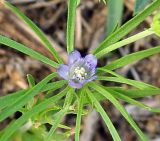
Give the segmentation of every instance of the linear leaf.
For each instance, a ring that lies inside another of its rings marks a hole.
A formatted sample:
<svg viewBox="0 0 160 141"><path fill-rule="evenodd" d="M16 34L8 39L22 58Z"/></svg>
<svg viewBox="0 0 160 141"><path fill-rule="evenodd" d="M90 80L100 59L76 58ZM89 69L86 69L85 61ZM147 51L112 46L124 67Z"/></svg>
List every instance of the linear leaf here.
<svg viewBox="0 0 160 141"><path fill-rule="evenodd" d="M77 6L80 4L81 0L77 0Z"/></svg>
<svg viewBox="0 0 160 141"><path fill-rule="evenodd" d="M127 65L132 63L133 62L140 60L155 54L158 53L160 53L160 46L159 46L152 48L137 52L127 55L121 58L114 61L109 64L108 64L105 66L103 68L111 70L114 70Z"/></svg>
<svg viewBox="0 0 160 141"><path fill-rule="evenodd" d="M10 47L19 51L38 60L55 68L59 68L57 67L60 65L55 62L46 57L39 53L27 47L22 44L18 43L15 41L4 36L0 35L0 43Z"/></svg>
<svg viewBox="0 0 160 141"><path fill-rule="evenodd" d="M121 99L129 103L137 106L151 112L160 113L160 109L156 108L153 108L142 103L127 96L122 93L117 92L113 90L105 88L105 89L115 97L119 99Z"/></svg>
<svg viewBox="0 0 160 141"><path fill-rule="evenodd" d="M17 130L30 118L36 115L44 110L50 106L52 106L56 101L60 99L67 93L68 89L68 86L67 88L63 90L63 91L56 95L48 99L43 101L43 102L39 104L34 107L29 111L27 112L18 119L12 123L6 128L4 133L3 134L0 139L0 141L7 141L10 136Z"/></svg>
<svg viewBox="0 0 160 141"><path fill-rule="evenodd" d="M7 107L3 110L0 113L0 121L4 120L6 118L18 110L23 106L31 99L41 91L46 85L50 80L58 75L57 73L53 73L49 75L44 79L43 80L33 87L28 91L21 97L20 97L13 103L14 104Z"/></svg>
<svg viewBox="0 0 160 141"><path fill-rule="evenodd" d="M135 1L134 10L134 15L135 15L139 12L143 10L151 1L152 0L137 0Z"/></svg>
<svg viewBox="0 0 160 141"><path fill-rule="evenodd" d="M110 52L119 48L126 45L136 41L140 39L150 35L155 33L154 32L154 31L151 30L151 29L147 29L149 30L146 30L130 37L121 41L118 42L107 47L103 49L97 53L95 54L97 58L99 58Z"/></svg>
<svg viewBox="0 0 160 141"><path fill-rule="evenodd" d="M136 98L141 98L149 96L159 95L160 93L160 89L154 89L150 88L152 89L148 88L143 90L137 89L131 89L127 90L123 88L119 87L118 88L116 87L102 87L105 89L113 90L126 96L131 98L138 99ZM97 100L100 101L106 100L106 98L102 95L101 95L97 92L96 91L92 91L92 92ZM88 98L87 98L85 98L84 103L85 104L91 103L90 102Z"/></svg>
<svg viewBox="0 0 160 141"><path fill-rule="evenodd" d="M127 112L125 108L116 100L117 99L113 97L112 94L107 91L95 83L93 81L91 84L90 82L90 87L94 89L100 93L110 101L121 113L124 117L130 124L139 136L140 137L142 141L149 141L148 139L143 133L137 125L132 118Z"/></svg>
<svg viewBox="0 0 160 141"><path fill-rule="evenodd" d="M63 62L59 55L53 47L52 45L44 34L40 29L40 28L37 27L35 23L34 23L17 8L10 4L9 2L5 1L4 3L6 7L7 7L11 10L26 23L35 33L41 40L47 49L51 52L58 62L58 63L63 64Z"/></svg>
<svg viewBox="0 0 160 141"><path fill-rule="evenodd" d="M127 96L131 98L142 98L147 96L151 96L158 95L160 94L160 89L157 89L147 88L143 90L135 89L128 90L120 89L116 89L115 91L122 93Z"/></svg>
<svg viewBox="0 0 160 141"><path fill-rule="evenodd" d="M24 95L26 91L27 93L27 90L21 90L19 91L18 91L14 93L9 94L5 96L0 97L0 111L4 108L15 102L15 100L18 100L16 99Z"/></svg>
<svg viewBox="0 0 160 141"><path fill-rule="evenodd" d="M102 50L103 49L113 44L121 39L136 27L148 16L155 10L158 8L159 8L160 4L160 0L156 0L152 3L145 9L130 20L123 25L116 31L110 36L103 41L93 52L95 54Z"/></svg>
<svg viewBox="0 0 160 141"><path fill-rule="evenodd" d="M34 78L31 74L27 74L27 78L29 85L29 87L31 87L35 86L35 82L36 83Z"/></svg>
<svg viewBox="0 0 160 141"><path fill-rule="evenodd" d="M67 26L67 52L69 53L73 51L74 49L74 38L75 24L76 9L77 5L77 0L68 0L68 11Z"/></svg>
<svg viewBox="0 0 160 141"><path fill-rule="evenodd" d="M115 0L109 0L108 3L108 9L107 24L107 35L109 35L114 29L117 24L120 25L121 23L123 10L123 6L124 6L123 4L123 0L117 0L119 1Z"/></svg>
<svg viewBox="0 0 160 141"><path fill-rule="evenodd" d="M30 90L31 89L24 89L26 90L21 90L17 92L9 94L6 96L0 97L0 110L4 109L6 107L10 106L15 103L15 102L18 98L23 97L23 96L26 92ZM49 83L47 84L45 88L43 88L41 92L45 92L46 91L52 90L52 91L60 88L67 83L66 82L65 80L60 80L60 81Z"/></svg>
<svg viewBox="0 0 160 141"><path fill-rule="evenodd" d="M96 108L97 111L99 112L108 128L108 130L109 130L111 134L113 139L115 140L113 141L121 141L121 140L112 122L105 111L104 110L100 104L94 96L89 90L87 90L87 94L90 100L91 102L92 100L92 102Z"/></svg>
<svg viewBox="0 0 160 141"><path fill-rule="evenodd" d="M99 75L98 80L108 81L122 83L130 85L140 89L144 89L149 88L155 89L157 88L153 86L140 81L133 80L124 78L124 76L122 79L118 77L112 77L100 76Z"/></svg>
<svg viewBox="0 0 160 141"><path fill-rule="evenodd" d="M112 74L112 75L118 77L113 79L116 81L121 82L122 80L122 82L133 86L140 89L151 88L156 89L157 87L144 83L140 81L133 80L127 79L120 75L112 71L106 69L98 68L98 70L106 72Z"/></svg>

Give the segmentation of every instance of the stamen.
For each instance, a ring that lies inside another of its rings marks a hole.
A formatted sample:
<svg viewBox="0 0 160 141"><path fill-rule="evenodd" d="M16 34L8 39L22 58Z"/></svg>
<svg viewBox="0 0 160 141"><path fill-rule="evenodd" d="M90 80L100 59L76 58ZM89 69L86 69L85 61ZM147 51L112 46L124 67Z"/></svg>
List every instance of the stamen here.
<svg viewBox="0 0 160 141"><path fill-rule="evenodd" d="M86 71L83 67L79 68L81 67L76 67L74 71L73 79L74 78L75 78L79 80L80 82L80 80L84 80L87 75Z"/></svg>

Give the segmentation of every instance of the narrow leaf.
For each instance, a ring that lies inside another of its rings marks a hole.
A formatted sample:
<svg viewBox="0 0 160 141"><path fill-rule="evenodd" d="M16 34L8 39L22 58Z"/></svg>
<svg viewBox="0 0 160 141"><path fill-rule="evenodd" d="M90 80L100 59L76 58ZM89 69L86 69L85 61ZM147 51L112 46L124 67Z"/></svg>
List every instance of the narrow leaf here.
<svg viewBox="0 0 160 141"><path fill-rule="evenodd" d="M4 109L6 107L13 105L18 98L23 97L23 96L26 92L30 90L31 89L24 89L26 90L21 90L17 92L9 94L6 96L0 97L0 110ZM60 80L60 81L49 83L46 85L47 86L43 88L41 92L49 91L50 90L55 91L55 90L63 87L67 82L64 80Z"/></svg>
<svg viewBox="0 0 160 141"><path fill-rule="evenodd" d="M8 38L4 36L0 35L0 43L10 47L19 51L38 60L55 68L58 68L59 65L55 62L46 57L39 53L27 47L22 44L18 43L15 41Z"/></svg>
<svg viewBox="0 0 160 141"><path fill-rule="evenodd" d="M116 81L121 82L122 80L122 82L133 86L140 89L151 88L156 89L157 87L144 83L139 81L127 79L120 75L112 71L105 69L99 68L98 70L106 72L113 75L114 76L118 77L113 79Z"/></svg>
<svg viewBox="0 0 160 141"><path fill-rule="evenodd" d="M112 62L109 64L108 64L102 68L104 68L110 70L114 70L127 65L139 60L143 59L152 55L157 54L155 53L160 53L160 46L155 47L151 48L145 50L133 53L125 56Z"/></svg>
<svg viewBox="0 0 160 141"><path fill-rule="evenodd" d="M41 29L36 26L36 24L35 24L26 16L17 8L10 4L9 2L5 1L4 3L6 7L7 7L11 10L26 23L35 33L40 38L42 42L49 51L51 52L58 62L58 63L62 64L63 62L59 55L53 47L52 45L44 34L41 30Z"/></svg>
<svg viewBox="0 0 160 141"><path fill-rule="evenodd" d="M53 73L49 75L44 79L28 91L21 97L16 100L13 104L14 105L9 106L0 112L0 121L4 120L6 118L18 110L23 106L31 99L39 93L46 85L50 80L58 75L57 73Z"/></svg>
<svg viewBox="0 0 160 141"><path fill-rule="evenodd" d="M28 90L22 90L18 91L14 93L9 94L5 96L0 97L0 111L4 108L8 106L13 104L18 98L24 95L27 91Z"/></svg>
<svg viewBox="0 0 160 141"><path fill-rule="evenodd" d="M110 93L115 97L119 99L124 100L124 101L137 106L151 112L160 113L160 109L156 108L153 108L142 103L127 96L122 93L117 92L113 90L109 89L106 88L106 90Z"/></svg>
<svg viewBox="0 0 160 141"><path fill-rule="evenodd" d="M90 82L90 87L94 89L100 93L110 101L121 113L124 117L130 124L137 133L141 139L143 141L149 141L147 138L140 129L129 114L128 114L126 110L116 99L116 98L113 97L113 95L95 83L93 81L91 84Z"/></svg>
<svg viewBox="0 0 160 141"><path fill-rule="evenodd" d="M142 98L147 96L151 96L158 95L160 94L160 89L157 89L147 88L143 90L133 89L129 90L117 89L115 90L118 92L120 92L124 94L125 95L129 96L131 98Z"/></svg>
<svg viewBox="0 0 160 141"><path fill-rule="evenodd" d="M112 123L112 122L105 111L104 110L97 100L92 93L88 90L87 89L87 94L91 102L92 101L94 105L95 106L97 111L99 112L108 128L108 129L110 132L114 141L121 141L121 140L113 124Z"/></svg>
<svg viewBox="0 0 160 141"><path fill-rule="evenodd" d="M143 90L137 89L131 89L127 90L123 88L108 87L107 88L103 87L103 88L109 90L107 89L112 90L113 90L126 96L132 98L137 98L135 99L140 98L141 98L149 96L159 95L160 93L160 89L152 89L148 88ZM102 101L107 99L102 95L101 95L96 91L95 90L93 91L92 92L98 101ZM84 103L85 104L86 104L90 103L89 99L85 98Z"/></svg>
<svg viewBox="0 0 160 141"><path fill-rule="evenodd" d="M35 81L34 77L30 74L27 74L27 78L29 85L30 88L34 86L35 86Z"/></svg>
<svg viewBox="0 0 160 141"><path fill-rule="evenodd" d="M151 1L152 0L137 0L135 1L134 10L134 15L135 15L144 9Z"/></svg>
<svg viewBox="0 0 160 141"><path fill-rule="evenodd" d="M150 30L152 29L147 29L149 30L146 30L130 37L121 41L118 42L103 49L97 53L95 54L97 58L99 58L110 52L119 48L126 45L136 41L140 39L150 35L155 33L153 32L155 31Z"/></svg>
<svg viewBox="0 0 160 141"><path fill-rule="evenodd" d="M122 83L130 85L140 89L144 89L149 88L156 89L158 88L153 86L140 81L133 80L125 78L121 76L123 78L117 77L112 77L104 76L100 76L99 75L98 80L108 81Z"/></svg>
<svg viewBox="0 0 160 141"><path fill-rule="evenodd" d="M5 130L4 134L1 136L0 141L7 141L10 136L24 124L29 118L33 117L44 110L50 106L51 106L66 94L68 90L68 87L61 92L55 96L52 97L46 100L45 100L41 103L32 108L31 110L27 112L18 119L9 125Z"/></svg>
<svg viewBox="0 0 160 141"><path fill-rule="evenodd" d="M115 0L109 0L108 3L108 9L107 24L107 35L108 35L113 31L117 24L119 25L121 24L123 9L123 0L117 0L119 1Z"/></svg>
<svg viewBox="0 0 160 141"><path fill-rule="evenodd" d="M77 0L77 6L80 4L81 0Z"/></svg>
<svg viewBox="0 0 160 141"><path fill-rule="evenodd" d="M138 14L133 18L120 27L119 29L110 36L103 41L93 52L95 54L102 50L103 49L113 44L121 39L131 31L135 28L148 16L154 11L158 8L159 8L160 4L160 0L156 0L152 3L145 9L140 13Z"/></svg>

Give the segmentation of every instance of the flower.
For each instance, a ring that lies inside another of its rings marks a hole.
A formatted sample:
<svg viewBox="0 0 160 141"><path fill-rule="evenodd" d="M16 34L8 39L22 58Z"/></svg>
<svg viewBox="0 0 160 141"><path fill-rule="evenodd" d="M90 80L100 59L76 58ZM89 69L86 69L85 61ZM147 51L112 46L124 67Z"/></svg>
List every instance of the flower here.
<svg viewBox="0 0 160 141"><path fill-rule="evenodd" d="M79 89L85 84L88 82L92 81L92 80L96 79L96 75L97 58L93 55L91 54L87 55L83 58L79 52L75 50L69 54L68 65L60 65L60 67L58 69L58 74L63 78L68 81L69 85L75 88Z"/></svg>

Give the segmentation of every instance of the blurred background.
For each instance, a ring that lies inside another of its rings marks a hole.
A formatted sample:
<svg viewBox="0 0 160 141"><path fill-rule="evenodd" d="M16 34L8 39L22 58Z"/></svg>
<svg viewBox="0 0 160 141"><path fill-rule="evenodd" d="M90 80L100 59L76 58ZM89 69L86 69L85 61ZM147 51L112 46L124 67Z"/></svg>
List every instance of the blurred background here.
<svg viewBox="0 0 160 141"><path fill-rule="evenodd" d="M112 4L106 5L98 0L81 0L81 4L77 7L76 27L75 48L81 52L84 55L88 53L98 45L103 39L107 37L113 28L116 19L119 24L124 23L133 17L133 12L135 8L135 0L123 0L125 1L118 0L117 4L114 8ZM67 0L7 0L19 8L33 21L42 29L65 62L67 61L66 46L66 31L67 9ZM0 96L3 96L20 89L24 89L28 87L28 84L26 80L26 75L29 73L35 77L37 82L44 78L47 75L55 70L21 53L6 46L0 45ZM37 36L30 29L25 23L9 10L1 6L0 9L0 34L7 36L53 59L53 56L44 47ZM138 80L160 87L160 53L147 59L145 59L117 70L118 73L128 78ZM81 141L113 141L106 126L96 111L92 111L88 115L83 117L81 132ZM133 117L141 128L151 139L151 141L160 141L160 115L148 112L126 103L122 102L127 110ZM119 49L107 55L99 61L99 66L105 65L115 59L126 55L130 53L149 48L153 46L160 45L160 40L157 36L153 35ZM107 101L103 101L102 104L104 108L108 113L111 118L123 141L138 141L137 136L133 130L117 110ZM152 21L153 15L150 15L143 23L125 37L128 37L142 31L146 28L149 28ZM160 105L160 96L158 96L144 98L140 100L150 106L157 107ZM68 115L62 121L74 129L75 125L75 115ZM13 120L19 117L18 113L17 113L0 124L0 130ZM118 86L115 83L105 83L102 85L113 86ZM74 136L73 134L68 141L72 141ZM118 84L118 85L128 88L128 86L123 84L123 85ZM12 141L20 141L13 137Z"/></svg>

